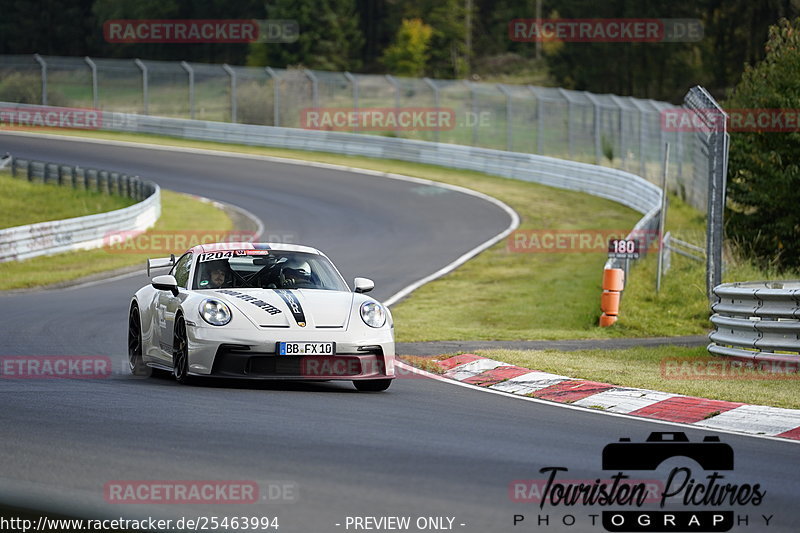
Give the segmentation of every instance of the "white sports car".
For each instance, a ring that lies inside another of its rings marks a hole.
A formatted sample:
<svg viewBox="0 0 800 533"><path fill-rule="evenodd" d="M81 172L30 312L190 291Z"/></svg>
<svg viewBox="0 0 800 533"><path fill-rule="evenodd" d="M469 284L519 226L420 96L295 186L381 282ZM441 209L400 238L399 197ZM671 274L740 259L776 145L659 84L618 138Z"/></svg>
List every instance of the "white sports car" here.
<svg viewBox="0 0 800 533"><path fill-rule="evenodd" d="M377 301L363 294L373 289L375 283L365 278L354 278L354 291L350 290L339 272L325 255L314 248L286 244L224 243L195 246L178 258L147 260L147 270L170 267L169 274L158 276L135 293L129 307L128 349L130 369L134 375L149 375L153 368L170 371L182 384L197 376L307 380L351 380L359 391L381 391L387 389L394 378L394 331L391 312Z"/></svg>

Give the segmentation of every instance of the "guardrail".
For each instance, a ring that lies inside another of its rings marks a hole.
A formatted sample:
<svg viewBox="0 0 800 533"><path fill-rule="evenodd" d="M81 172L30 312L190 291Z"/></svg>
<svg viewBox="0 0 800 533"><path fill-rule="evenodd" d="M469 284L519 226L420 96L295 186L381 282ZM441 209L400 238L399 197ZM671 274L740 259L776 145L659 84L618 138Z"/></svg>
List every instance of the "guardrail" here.
<svg viewBox="0 0 800 533"><path fill-rule="evenodd" d="M797 371L800 360L800 281L774 282L773 281L728 283L719 285L712 290L717 299L712 305L713 314L711 320L716 329L709 334L711 342L707 348L711 354L733 358L763 369L789 370Z"/></svg>
<svg viewBox="0 0 800 533"><path fill-rule="evenodd" d="M12 158L11 167L13 177L24 177L33 182L51 183L71 187L131 197L139 201L134 205L109 212L61 220L44 222L0 230L0 262L26 259L42 255L48 255L72 250L97 248L107 244L106 237L113 232L143 231L152 226L160 216L160 188L154 182L142 180L138 177L111 171L77 167L49 162L31 161Z"/></svg>
<svg viewBox="0 0 800 533"><path fill-rule="evenodd" d="M606 167L531 154L407 139L340 132L333 132L160 117L100 111L99 129L106 131L153 134L189 139L309 151L319 151L347 155L399 160L475 171L583 192L618 202L642 213L648 213L660 207L661 191L657 186L634 174ZM5 112L56 110L60 108L0 102Z"/></svg>
<svg viewBox="0 0 800 533"><path fill-rule="evenodd" d="M665 274L671 269L671 255L673 252L684 257L700 262L705 262L706 258L706 250L699 246L679 239L670 234L672 232L666 232L662 241L662 247L660 251L663 259L663 271Z"/></svg>

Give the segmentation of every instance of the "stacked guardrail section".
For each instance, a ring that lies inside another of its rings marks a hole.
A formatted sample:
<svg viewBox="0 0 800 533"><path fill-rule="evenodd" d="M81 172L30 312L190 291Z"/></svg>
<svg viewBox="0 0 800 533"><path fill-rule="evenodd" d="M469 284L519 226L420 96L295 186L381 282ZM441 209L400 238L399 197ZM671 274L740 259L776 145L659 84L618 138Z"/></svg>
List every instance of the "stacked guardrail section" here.
<svg viewBox="0 0 800 533"><path fill-rule="evenodd" d="M125 208L99 214L14 227L0 230L0 262L19 260L73 250L96 248L105 245L110 235L121 232L136 232L143 231L152 226L160 216L160 189L155 183L121 173L49 162L23 160L14 158L11 163L12 176L34 182L48 183L130 197L137 200L136 204Z"/></svg>
<svg viewBox="0 0 800 533"><path fill-rule="evenodd" d="M800 360L800 281L770 282L747 282L720 284L713 291L717 301L711 305L714 315L710 318L716 329L708 336L712 342L708 346L708 351L715 355L731 357L760 368L797 371Z"/></svg>

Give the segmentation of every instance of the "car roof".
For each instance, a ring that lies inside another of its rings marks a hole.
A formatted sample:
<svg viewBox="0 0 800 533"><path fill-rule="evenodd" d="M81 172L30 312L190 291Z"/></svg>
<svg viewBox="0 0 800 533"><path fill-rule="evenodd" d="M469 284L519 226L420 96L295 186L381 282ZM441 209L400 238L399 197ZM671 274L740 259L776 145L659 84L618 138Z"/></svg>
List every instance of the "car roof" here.
<svg viewBox="0 0 800 533"><path fill-rule="evenodd" d="M188 250L193 253L201 253L214 251L231 250L267 250L290 251L303 252L324 255L318 250L312 247L294 244L276 243L261 243L239 242L231 242L227 243L213 243L197 245Z"/></svg>

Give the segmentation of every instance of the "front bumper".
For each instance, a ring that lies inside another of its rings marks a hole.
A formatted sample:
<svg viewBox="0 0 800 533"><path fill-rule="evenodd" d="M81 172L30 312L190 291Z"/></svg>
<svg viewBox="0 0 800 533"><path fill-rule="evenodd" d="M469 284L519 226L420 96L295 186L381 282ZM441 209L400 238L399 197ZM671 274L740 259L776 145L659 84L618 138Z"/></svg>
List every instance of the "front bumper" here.
<svg viewBox="0 0 800 533"><path fill-rule="evenodd" d="M292 380L338 380L391 379L395 377L394 364L395 349L393 333L390 328L368 331L369 336L358 336L346 331L312 330L300 332L296 330L282 330L283 332L261 332L215 329L204 327L187 327L189 346L189 374L218 377L235 378ZM336 353L332 355L281 356L276 354L276 346L279 341L294 342L336 342Z"/></svg>

